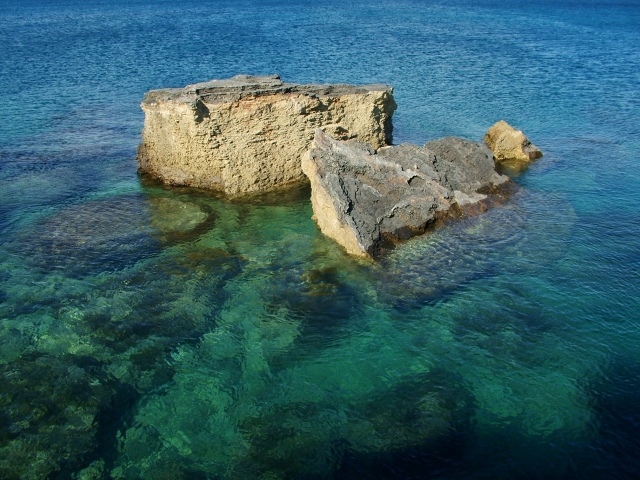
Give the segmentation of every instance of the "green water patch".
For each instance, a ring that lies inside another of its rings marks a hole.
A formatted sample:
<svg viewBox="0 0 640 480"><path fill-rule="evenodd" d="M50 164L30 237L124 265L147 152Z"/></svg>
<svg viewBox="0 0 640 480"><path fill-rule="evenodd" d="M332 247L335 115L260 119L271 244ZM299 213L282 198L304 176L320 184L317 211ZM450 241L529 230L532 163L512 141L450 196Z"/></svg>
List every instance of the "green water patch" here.
<svg viewBox="0 0 640 480"><path fill-rule="evenodd" d="M5 280L10 284L10 302L4 305L0 342L3 346L0 364L4 376L2 401L7 414L2 421L3 455L2 478L54 478L60 471L63 478L86 467L100 478L117 448L117 433L132 408L120 400L121 390L131 398L170 382L175 372L165 359L180 345L197 344L202 334L214 329L216 312L226 297L222 291L223 284L243 269L243 259L225 252L191 250L187 253L172 251L115 273L103 273L81 280L49 275L29 277L34 283L17 284L23 264L17 263ZM92 378L72 376L68 381L65 376L74 369L74 365L88 365ZM40 295L40 303L33 305L29 314L18 308L21 302L36 295ZM102 400L97 389L102 384L110 387ZM44 402L51 407L37 414L39 402Z"/></svg>
<svg viewBox="0 0 640 480"><path fill-rule="evenodd" d="M153 236L164 246L153 255L133 256L116 250L117 268L91 267L91 262L99 262L96 256L111 247L138 235L136 223L127 230L109 233L119 225L101 226L106 243L94 243L91 250L68 260L64 269L41 268L33 259L10 253L3 257L0 279L7 298L0 307L2 322L0 330L0 366L11 378L3 384L3 401L9 416L3 419L3 478L67 478L70 472L84 470L99 478L109 465L110 452L117 446L118 419L131 410L117 398L121 390L131 392L131 397L170 381L174 372L165 359L178 345L198 342L203 333L211 330L215 324L216 311L226 298L222 290L224 283L240 272L246 262L241 256L219 249L188 245L209 228L198 231L213 215L207 214L203 222L203 208L198 208L194 215L182 215L192 202L157 196L153 198L144 197L136 206L146 205L151 217L132 216L134 220L143 219L153 226L142 234ZM131 195L124 198L90 201L91 206L55 219L55 225L74 240L90 236L92 229L84 226L78 217L92 226L122 213L120 221L127 223ZM92 375L111 388L102 401L93 387L98 380L77 378L69 386L63 381L66 370L91 361ZM28 412L38 402L20 399L19 389L52 405L39 416ZM20 400L26 420L13 414L13 404ZM76 234L63 224L65 219L75 221L80 232ZM36 256L46 243L36 242ZM105 417L109 407L116 411ZM73 387L71 394L63 392ZM168 239L158 237L167 234Z"/></svg>
<svg viewBox="0 0 640 480"><path fill-rule="evenodd" d="M322 478L368 472L417 456L437 470L475 454L474 439L502 436L539 446L558 438L589 441L593 417L587 393L576 383L602 359L598 354L577 359L562 325L554 317L552 271L566 256L565 242L574 230L575 216L562 198L523 191L504 207L478 217L456 221L394 249L379 263L353 260L317 230L304 189L283 200L264 198L248 203L229 203L201 192L145 186L145 194L135 195L144 207L145 236L159 246L152 255L134 256L108 270L83 266L82 276L66 270L41 268L22 256L12 254L2 262L0 289L6 292L0 338L3 366L32 365L38 355L69 365L88 357L99 366L103 381L131 394L112 430L102 428L103 408L93 409L92 444L79 449L81 461L71 464L42 448L51 472L75 472L83 478L165 478L168 471L176 478ZM7 439L8 462L21 457L23 432ZM111 198L87 200L91 206L111 204ZM49 413L34 425L47 425ZM38 436L42 446L51 440Z"/></svg>
<svg viewBox="0 0 640 480"><path fill-rule="evenodd" d="M52 248L45 240L35 241L34 255L48 256L43 265L55 254L74 256L60 269L46 268L31 258L11 253L3 258L0 281L8 299L0 308L3 318L0 341L3 347L0 363L15 373L27 390L39 391L46 398L47 393L28 372L35 369L39 358L49 358L58 365L71 365L80 358L93 359L106 382L130 387L135 394L165 387L172 382L176 369L167 359L189 345L198 344L206 333L215 331L221 309L235 290L225 291L225 285L244 270L249 260L237 251L242 249L263 271L272 257L262 257L253 239L239 236L233 225L238 218L264 235L287 239L291 249L307 242L286 230L282 231L272 217L288 218L292 210L287 207L264 207L233 206L212 198L197 195L176 198L163 191L149 191L146 195L129 195L88 201L85 205L69 207L37 224L47 226L68 243L54 242ZM59 457L53 439L39 432L56 420L49 411L32 421L31 432L33 439L25 444L25 432L11 427L14 421L8 419L10 433L4 436L6 443L5 478L36 478L84 469L82 475L101 477L112 468L110 451L118 445L117 435L98 426L101 409L93 408L85 416L91 427L86 435L94 441L84 444L84 432L68 431L68 440L82 445ZM163 246L151 255L129 255L129 250L118 251L117 245L137 237L140 224L144 227L141 235ZM18 467L28 453L29 445L42 461L36 472L32 474ZM116 268L106 268L99 257L115 245ZM43 382L56 382L56 374L40 369ZM83 239L94 242L87 251L74 252ZM69 396L55 400L57 409L69 407ZM274 348L287 340L279 333L274 340ZM132 200L143 212L133 213ZM34 233L30 228L25 236L32 241ZM295 231L299 216L288 227ZM104 234L99 240L92 237L91 232ZM206 222L219 216L223 222ZM131 221L124 231L117 228ZM93 270L91 262L102 265ZM117 222L105 225L119 215ZM72 463L66 457L78 457ZM123 406L123 415L130 410Z"/></svg>
<svg viewBox="0 0 640 480"><path fill-rule="evenodd" d="M265 327L264 311L246 305L250 298L247 291L239 311L222 315L228 322L206 336L197 348L182 348L173 356L177 373L162 395L151 395L142 400L131 434L136 438L140 430L157 432L162 444L141 462L127 462L128 452L126 444L113 476L156 478L139 468L146 465L151 470L157 459L171 458L184 469L198 469L229 478L250 478L265 474L272 478L327 477L337 468L344 452L361 453L401 450L417 444L435 443L456 429L468 427L473 408L473 397L445 371L426 369L424 365L411 364L408 356L391 363L393 351L386 356L380 354L380 346L396 339L367 336L363 339L346 339L313 358L304 358L274 373L269 367L274 353L292 343L297 332L294 323L272 318L269 329ZM253 308L253 316L245 315Z"/></svg>
<svg viewBox="0 0 640 480"><path fill-rule="evenodd" d="M366 283L376 283L369 268L358 265L347 269L345 274L311 268L301 274L302 265L313 266L319 257L325 266L331 255L302 241L297 247L309 254L307 262L282 262L282 268L264 261L249 262L243 272L225 285L228 297L214 329L197 345L181 346L172 355L173 378L160 392L143 397L111 474L118 478L156 478L163 465L170 464L182 471L201 471L227 478L252 478L265 474L268 478L325 477L338 470L343 458L351 465L375 465L374 458L390 458L416 451L436 456L444 445L464 443L473 436L514 428L535 445L557 435L583 439L591 418L586 400L574 380L576 372L591 368L562 354L563 339L546 323L536 301L523 301L517 288L509 305L494 280L486 286L481 278L473 281L446 302L416 306L410 315L384 305ZM283 275L287 278L282 287L292 295L311 295L305 277L320 279L325 309L336 316L316 338L304 339L307 318L295 306L295 302L274 294ZM152 432L156 450L132 462L127 449L137 449L141 432ZM333 300L340 302L342 283L352 288L352 308L330 307ZM469 319L472 304L489 305ZM505 303L505 310L497 314L491 311L495 304ZM523 310L512 318L510 309Z"/></svg>

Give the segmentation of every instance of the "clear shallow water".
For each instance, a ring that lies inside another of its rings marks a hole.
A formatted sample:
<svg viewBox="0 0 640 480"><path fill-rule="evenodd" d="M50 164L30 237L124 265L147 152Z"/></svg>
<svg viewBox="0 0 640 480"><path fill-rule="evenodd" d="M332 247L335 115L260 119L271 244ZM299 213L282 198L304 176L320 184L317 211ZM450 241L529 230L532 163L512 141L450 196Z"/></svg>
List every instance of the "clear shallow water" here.
<svg viewBox="0 0 640 480"><path fill-rule="evenodd" d="M640 175L636 166L640 139L640 6L633 2L464 2L187 3L131 2L4 2L0 4L0 185L0 478L267 478L635 478L639 477L640 312ZM477 139L500 117L523 129L546 155L515 179L523 188L505 207L448 226L402 245L377 264L354 262L316 231L306 188L243 204L228 204L202 191L164 188L136 175L134 158L143 119L138 105L145 90L246 73L275 73L295 82L386 82L396 87L395 141L421 143L447 134Z"/></svg>

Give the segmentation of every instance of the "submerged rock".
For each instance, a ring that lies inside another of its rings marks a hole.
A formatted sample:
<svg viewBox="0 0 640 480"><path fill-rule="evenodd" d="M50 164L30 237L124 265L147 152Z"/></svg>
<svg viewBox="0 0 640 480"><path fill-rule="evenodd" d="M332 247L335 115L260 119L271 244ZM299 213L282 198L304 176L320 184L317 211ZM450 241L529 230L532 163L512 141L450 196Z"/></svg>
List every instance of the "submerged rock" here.
<svg viewBox="0 0 640 480"><path fill-rule="evenodd" d="M543 156L542 152L534 145L529 140L520 130L517 130L502 120L492 126L487 132L484 137L484 141L492 151L497 161L511 161L528 162Z"/></svg>
<svg viewBox="0 0 640 480"><path fill-rule="evenodd" d="M151 174L167 183L208 188L221 191L232 197L265 190L305 180L300 165L300 158L310 145L316 128L321 128L337 138L345 140L355 138L369 142L376 148L390 143L392 131L391 117L396 108L391 87L384 85L302 85L282 82L277 75L262 77L239 75L229 79L211 81L176 89L152 90L146 94L141 106L145 113L145 124L138 152L139 171Z"/></svg>
<svg viewBox="0 0 640 480"><path fill-rule="evenodd" d="M68 274L81 275L127 267L144 258L157 254L166 246L196 238L215 221L214 214L205 210L206 206L167 197L128 194L83 202L69 206L33 224L16 245L17 252L45 270L64 269Z"/></svg>
<svg viewBox="0 0 640 480"><path fill-rule="evenodd" d="M342 245L350 254L361 257L377 257L385 244L423 233L429 225L445 217L463 212L471 213L486 210L498 192L507 190L514 185L508 178L495 172L491 152L482 144L451 137L428 143L423 148L408 144L383 148L374 154L371 147L360 143L339 142L317 129L314 143L303 159L302 168L311 181L314 217L322 232Z"/></svg>
<svg viewBox="0 0 640 480"><path fill-rule="evenodd" d="M164 233L183 232L191 231L207 220L208 216L198 205L181 201L176 199L164 197L149 197L148 202L151 209L151 219L150 226Z"/></svg>

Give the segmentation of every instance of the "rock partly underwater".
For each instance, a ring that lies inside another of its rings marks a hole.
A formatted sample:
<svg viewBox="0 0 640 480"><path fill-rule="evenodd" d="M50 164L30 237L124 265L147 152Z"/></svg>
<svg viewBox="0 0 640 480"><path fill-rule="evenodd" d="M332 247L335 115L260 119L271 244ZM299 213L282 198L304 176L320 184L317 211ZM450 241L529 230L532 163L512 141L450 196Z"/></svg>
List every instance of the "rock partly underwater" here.
<svg viewBox="0 0 640 480"><path fill-rule="evenodd" d="M543 156L542 152L534 145L530 141L523 132L514 128L502 119L492 126L485 135L484 141L492 151L497 161L508 161L527 162L534 160Z"/></svg>
<svg viewBox="0 0 640 480"><path fill-rule="evenodd" d="M314 217L321 231L344 247L350 254L361 257L378 257L385 245L423 233L431 225L449 216L478 213L487 210L500 196L513 190L516 186L509 178L495 172L492 153L485 145L458 138L450 137L428 143L423 147L407 144L382 148L376 153L369 144L336 141L322 131L317 130L313 146L302 160L303 170L311 182Z"/></svg>
<svg viewBox="0 0 640 480"><path fill-rule="evenodd" d="M151 195L127 194L79 203L65 208L32 224L15 246L15 251L40 268L48 271L59 270L75 276L81 276L91 273L123 268L147 257L156 255L166 246L194 239L215 222L215 217L205 206L175 198Z"/></svg>
<svg viewBox="0 0 640 480"><path fill-rule="evenodd" d="M168 184L192 186L215 190L235 199L271 191L277 188L310 180L315 221L323 233L337 242L351 255L367 258L378 258L385 247L418 234L447 217L482 213L516 189L508 177L496 173L494 160L527 162L543 155L522 133L501 120L490 128L482 143L451 137L432 141L422 147L406 144L392 146L392 115L396 108L392 87L385 85L302 85L283 82L278 75L262 76L238 75L229 79L209 81L180 88L153 90L146 94L141 106L145 114L145 124L138 152L138 169Z"/></svg>

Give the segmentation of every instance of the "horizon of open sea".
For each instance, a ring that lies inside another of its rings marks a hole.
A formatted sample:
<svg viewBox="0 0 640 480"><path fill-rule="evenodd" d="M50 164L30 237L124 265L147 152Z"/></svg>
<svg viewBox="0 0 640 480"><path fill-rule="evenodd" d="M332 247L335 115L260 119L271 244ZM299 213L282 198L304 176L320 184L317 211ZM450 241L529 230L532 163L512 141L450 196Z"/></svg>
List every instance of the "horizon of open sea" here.
<svg viewBox="0 0 640 480"><path fill-rule="evenodd" d="M640 3L636 1L465 0L315 1L0 0L0 479L640 479ZM395 87L394 143L423 143L449 134L480 141L488 128L501 118L520 129L546 154L523 171L509 173L521 189L505 204L478 217L464 218L398 246L375 264L354 260L316 229L306 186L244 202L229 203L206 191L163 186L137 174L135 157L144 118L139 105L145 91L243 74L279 74L284 81L300 83L385 83Z"/></svg>

